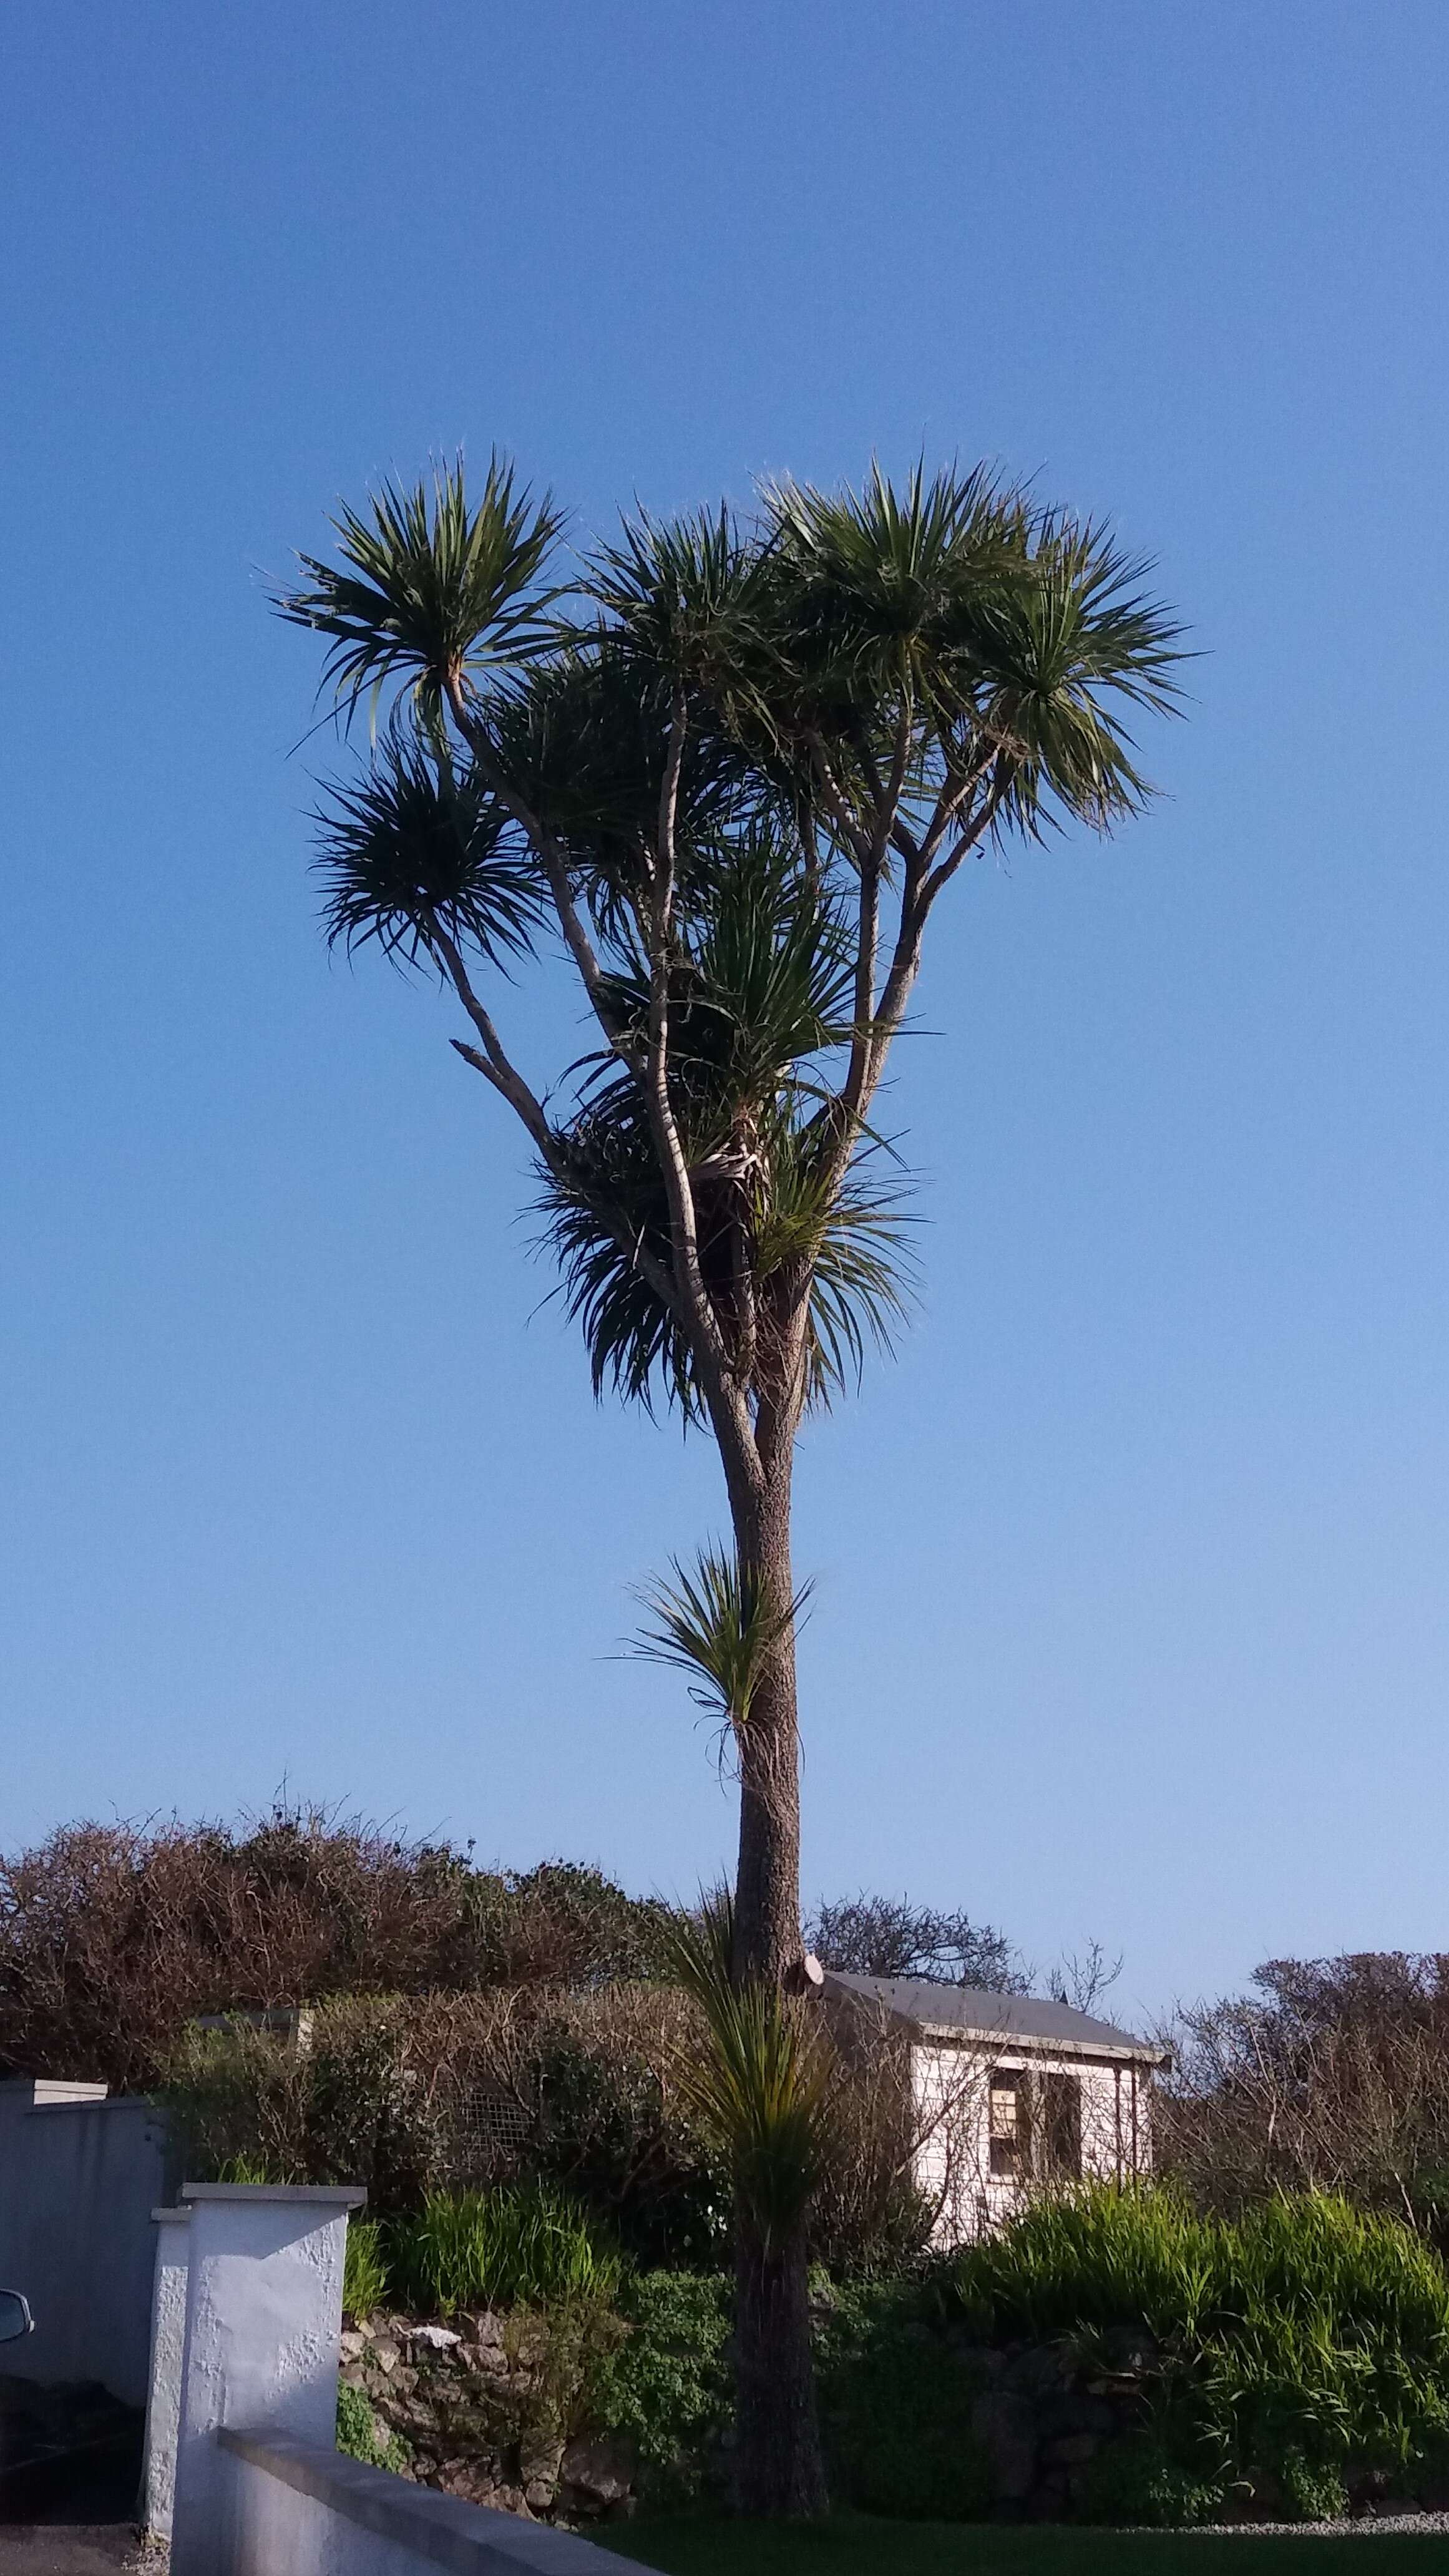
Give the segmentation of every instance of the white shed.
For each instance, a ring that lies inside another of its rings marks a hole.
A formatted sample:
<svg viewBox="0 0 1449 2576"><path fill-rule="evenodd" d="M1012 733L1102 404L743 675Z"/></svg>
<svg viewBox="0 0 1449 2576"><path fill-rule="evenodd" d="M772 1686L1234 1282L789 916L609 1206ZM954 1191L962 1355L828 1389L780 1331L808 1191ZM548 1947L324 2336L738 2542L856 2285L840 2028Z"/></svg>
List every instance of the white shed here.
<svg viewBox="0 0 1449 2576"><path fill-rule="evenodd" d="M1152 2170L1150 2078L1169 2061L1167 2051L1055 2000L907 1979L825 1971L823 2000L867 2043L872 2025L900 2045L913 2177L935 2213L933 2243L945 2247L974 2238L1013 2214L1034 2185L1094 2178L1121 2183Z"/></svg>

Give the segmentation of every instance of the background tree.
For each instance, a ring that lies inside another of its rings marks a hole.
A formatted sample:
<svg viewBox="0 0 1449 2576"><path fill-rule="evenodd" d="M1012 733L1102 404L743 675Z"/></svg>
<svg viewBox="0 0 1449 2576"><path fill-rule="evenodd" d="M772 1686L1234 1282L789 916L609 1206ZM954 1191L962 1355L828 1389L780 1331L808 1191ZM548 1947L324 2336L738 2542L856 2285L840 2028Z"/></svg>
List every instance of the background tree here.
<svg viewBox="0 0 1449 2576"><path fill-rule="evenodd" d="M1030 1981L1014 1944L992 1925L976 1922L963 1911L944 1911L862 1891L852 1898L820 1901L807 1927L808 1944L826 1968L881 1977L906 1977L999 1992L1027 1992Z"/></svg>
<svg viewBox="0 0 1449 2576"><path fill-rule="evenodd" d="M281 611L328 641L325 675L345 716L370 702L372 756L326 807L320 852L330 937L438 971L471 1024L456 1050L523 1123L535 1151L543 1219L600 1388L679 1410L717 1442L731 1517L735 1617L750 1654L750 1691L729 1718L741 1789L734 1962L739 1978L778 1986L800 1958L798 1764L791 1472L802 1418L843 1391L902 1312L899 1183L871 1116L913 993L932 911L973 850L1071 821L1106 831L1145 802L1125 719L1172 703L1177 631L1107 533L976 471L916 472L900 490L874 469L860 494L771 485L750 516L721 508L661 524L640 513L582 562L567 594L553 581L560 519L495 456L474 504L460 467L339 516L337 561L307 557ZM582 1063L529 1079L483 982L527 958L578 978L597 1034ZM799 2510L820 2492L806 2436L776 2501Z"/></svg>

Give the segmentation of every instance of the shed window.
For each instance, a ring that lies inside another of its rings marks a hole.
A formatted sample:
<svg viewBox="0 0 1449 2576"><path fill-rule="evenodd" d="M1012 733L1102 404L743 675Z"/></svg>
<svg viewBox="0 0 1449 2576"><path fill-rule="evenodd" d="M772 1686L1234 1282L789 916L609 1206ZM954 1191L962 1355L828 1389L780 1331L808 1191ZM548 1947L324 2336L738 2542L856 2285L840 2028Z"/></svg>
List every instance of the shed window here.
<svg viewBox="0 0 1449 2576"><path fill-rule="evenodd" d="M1056 2072L1042 2078L1042 2130L1043 2164L1046 2176L1054 2180L1079 2180L1082 2170L1082 2113L1080 2077Z"/></svg>
<svg viewBox="0 0 1449 2576"><path fill-rule="evenodd" d="M1018 2177L1029 2171L1030 2119L1027 2080L1023 2073L993 2076L990 2088L989 2128L989 2171L993 2177Z"/></svg>

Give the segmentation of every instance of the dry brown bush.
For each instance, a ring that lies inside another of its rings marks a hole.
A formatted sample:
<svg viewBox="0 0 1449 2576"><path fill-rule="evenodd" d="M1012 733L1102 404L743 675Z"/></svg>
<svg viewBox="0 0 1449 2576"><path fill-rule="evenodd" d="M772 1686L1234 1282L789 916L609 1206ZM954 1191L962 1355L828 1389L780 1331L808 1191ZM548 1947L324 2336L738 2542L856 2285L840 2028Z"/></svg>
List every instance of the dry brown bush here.
<svg viewBox="0 0 1449 2576"><path fill-rule="evenodd" d="M1449 1955L1391 1953L1304 1962L1270 1961L1253 1978L1258 1993L1181 2011L1171 2034L1176 2070L1158 2089L1155 2113L1159 2159L1206 2208L1233 2211L1275 2189L1340 2191L1364 2206L1388 2209L1442 2235L1449 2210Z"/></svg>
<svg viewBox="0 0 1449 2576"><path fill-rule="evenodd" d="M695 2006L677 1988L622 1981L587 1993L540 1986L469 1994L335 1998L312 2011L305 2044L242 2024L182 2034L165 2089L193 2176L242 2165L254 2178L364 2181L375 2212L413 2207L429 2189L542 2177L564 2185L606 2221L641 2262L712 2268L726 2257L729 2196L716 2156L697 2128L678 2077L682 2061L704 2044ZM909 2183L914 2126L899 2085L903 2070L888 2048L843 2053L832 2095L834 2118L826 2172L812 2218L812 2253L834 2268L880 2267L917 2249L929 2231L930 2215Z"/></svg>
<svg viewBox="0 0 1449 2576"><path fill-rule="evenodd" d="M682 2054L698 2044L687 1999L655 1977L663 1906L630 1897L595 1871L555 1862L523 1874L480 1870L454 1846L410 1844L371 1825L315 1810L280 1810L235 1828L174 1822L74 1826L0 1866L0 2069L105 2080L117 2090L164 2091L188 2137L193 2174L236 2160L280 2178L365 2180L379 2209L406 2207L433 2185L540 2173L564 2183L610 2219L640 2258L710 2264L727 2240L728 2200L716 2163L691 2124L675 2075ZM897 2052L881 2029L872 2045L843 2055L835 2095L835 2133L811 2231L815 2258L845 2267L884 2261L919 2244L931 2222L910 2182L913 2130ZM235 2019L221 2032L198 2030L198 2018L280 2007L309 2007L305 2046Z"/></svg>
<svg viewBox="0 0 1449 2576"><path fill-rule="evenodd" d="M446 1844L411 1844L366 1823L314 1810L280 1810L236 1828L176 1823L74 1825L0 1866L0 2066L9 2071L106 2080L117 2089L145 2088L159 2079L189 2021L198 2015L315 2001L343 1993L465 1991L533 1984L578 1988L649 1971L652 1933L664 1909L629 1897L597 1872L557 1862L524 1874L477 1870L467 1855Z"/></svg>

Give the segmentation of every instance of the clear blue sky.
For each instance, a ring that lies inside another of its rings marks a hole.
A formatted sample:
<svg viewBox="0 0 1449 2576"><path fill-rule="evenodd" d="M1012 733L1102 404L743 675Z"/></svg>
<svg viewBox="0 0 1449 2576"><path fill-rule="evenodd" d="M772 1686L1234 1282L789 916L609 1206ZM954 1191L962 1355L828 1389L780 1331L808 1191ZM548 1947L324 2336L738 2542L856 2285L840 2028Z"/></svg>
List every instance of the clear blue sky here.
<svg viewBox="0 0 1449 2576"><path fill-rule="evenodd" d="M975 871L943 919L892 1108L926 1174L925 1304L902 1359L807 1445L798 1554L820 1583L804 1651L807 1890L873 1885L979 1909L1042 1958L1094 1931L1127 1954L1120 2008L1232 1984L1268 1953L1445 1943L1449 885L1443 857L1448 18L1440 0L1022 0L705 0L317 0L218 7L49 3L4 15L0 367L3 371L3 1299L0 1843L81 1814L231 1811L288 1787L463 1836L519 1865L556 1850L686 1892L730 1849L734 1819L678 1684L610 1656L630 1620L627 1585L718 1522L711 1456L591 1402L583 1362L527 1254L518 1141L452 1055L441 999L323 956L305 870L314 651L267 616L260 579L321 538L329 505L434 450L504 444L599 529L635 494L664 510L780 470L831 480L883 459L988 455L1151 548L1200 645L1190 722L1148 742L1163 801L1113 847L1073 841Z"/></svg>

